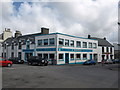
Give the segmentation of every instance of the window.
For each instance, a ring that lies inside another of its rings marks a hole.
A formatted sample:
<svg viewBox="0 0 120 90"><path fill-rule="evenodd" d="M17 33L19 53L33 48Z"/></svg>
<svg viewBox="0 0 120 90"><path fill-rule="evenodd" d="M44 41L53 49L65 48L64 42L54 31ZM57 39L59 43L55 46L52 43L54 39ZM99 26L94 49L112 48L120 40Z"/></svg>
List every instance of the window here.
<svg viewBox="0 0 120 90"><path fill-rule="evenodd" d="M112 48L111 46L110 51L112 54Z"/></svg>
<svg viewBox="0 0 120 90"><path fill-rule="evenodd" d="M38 54L38 56L42 58L42 54Z"/></svg>
<svg viewBox="0 0 120 90"><path fill-rule="evenodd" d="M44 45L48 45L48 39L44 39Z"/></svg>
<svg viewBox="0 0 120 90"><path fill-rule="evenodd" d="M93 48L97 48L97 44L95 43L93 43Z"/></svg>
<svg viewBox="0 0 120 90"><path fill-rule="evenodd" d="M6 53L4 53L4 57L6 58Z"/></svg>
<svg viewBox="0 0 120 90"><path fill-rule="evenodd" d="M74 54L70 54L70 57L73 61L74 57Z"/></svg>
<svg viewBox="0 0 120 90"><path fill-rule="evenodd" d="M49 54L49 59L53 59L52 60L54 59L54 54Z"/></svg>
<svg viewBox="0 0 120 90"><path fill-rule="evenodd" d="M92 48L92 43L89 42L89 48Z"/></svg>
<svg viewBox="0 0 120 90"><path fill-rule="evenodd" d="M83 60L86 60L87 58L87 54L83 54Z"/></svg>
<svg viewBox="0 0 120 90"><path fill-rule="evenodd" d="M4 48L6 49L6 44L4 44Z"/></svg>
<svg viewBox="0 0 120 90"><path fill-rule="evenodd" d="M22 57L20 56L22 56L20 51L19 53L18 51L18 58L21 59Z"/></svg>
<svg viewBox="0 0 120 90"><path fill-rule="evenodd" d="M76 41L76 47L81 47L81 42L80 41Z"/></svg>
<svg viewBox="0 0 120 90"><path fill-rule="evenodd" d="M11 49L14 50L14 43L12 43Z"/></svg>
<svg viewBox="0 0 120 90"><path fill-rule="evenodd" d="M107 46L106 51L109 52L109 48Z"/></svg>
<svg viewBox="0 0 120 90"><path fill-rule="evenodd" d="M65 46L69 46L69 40L65 39Z"/></svg>
<svg viewBox="0 0 120 90"><path fill-rule="evenodd" d="M12 52L11 55L11 57L14 57L14 52Z"/></svg>
<svg viewBox="0 0 120 90"><path fill-rule="evenodd" d="M48 54L43 54L43 57L46 59L48 59Z"/></svg>
<svg viewBox="0 0 120 90"><path fill-rule="evenodd" d="M70 46L74 47L74 41L72 39L70 42Z"/></svg>
<svg viewBox="0 0 120 90"><path fill-rule="evenodd" d="M87 48L87 42L83 42L83 48Z"/></svg>
<svg viewBox="0 0 120 90"><path fill-rule="evenodd" d="M19 42L18 45L18 49L21 49L22 47L21 42Z"/></svg>
<svg viewBox="0 0 120 90"><path fill-rule="evenodd" d="M76 59L80 59L81 58L81 54L76 54Z"/></svg>
<svg viewBox="0 0 120 90"><path fill-rule="evenodd" d="M64 39L59 38L59 45L64 45Z"/></svg>
<svg viewBox="0 0 120 90"><path fill-rule="evenodd" d="M59 59L63 59L64 57L64 55L63 54L59 54Z"/></svg>
<svg viewBox="0 0 120 90"><path fill-rule="evenodd" d="M50 38L52 39L49 39L49 45L54 45L55 43L55 42L54 38Z"/></svg>
<svg viewBox="0 0 120 90"><path fill-rule="evenodd" d="M42 44L42 40L38 40L38 46L41 46Z"/></svg>
<svg viewBox="0 0 120 90"><path fill-rule="evenodd" d="M26 45L26 49L30 49L30 41L27 41Z"/></svg>
<svg viewBox="0 0 120 90"><path fill-rule="evenodd" d="M102 53L104 53L104 47L102 47Z"/></svg>

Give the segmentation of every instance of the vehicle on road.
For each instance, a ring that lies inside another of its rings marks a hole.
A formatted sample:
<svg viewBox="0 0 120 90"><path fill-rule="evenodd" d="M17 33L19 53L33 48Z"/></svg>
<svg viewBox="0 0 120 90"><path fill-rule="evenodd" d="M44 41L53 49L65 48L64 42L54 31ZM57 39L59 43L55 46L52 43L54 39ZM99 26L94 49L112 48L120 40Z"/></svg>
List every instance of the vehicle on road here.
<svg viewBox="0 0 120 90"><path fill-rule="evenodd" d="M96 63L96 61L94 60L88 60L84 62L83 65L95 65Z"/></svg>
<svg viewBox="0 0 120 90"><path fill-rule="evenodd" d="M0 66L4 66L11 67L13 63L11 62L13 61L10 61L4 58L0 57Z"/></svg>
<svg viewBox="0 0 120 90"><path fill-rule="evenodd" d="M113 64L113 63L112 59L106 59L102 62L105 64Z"/></svg>
<svg viewBox="0 0 120 90"><path fill-rule="evenodd" d="M14 64L23 64L24 62L24 60L22 60L17 57L10 57L8 60L12 61Z"/></svg>
<svg viewBox="0 0 120 90"><path fill-rule="evenodd" d="M116 63L120 63L120 60L118 59L112 59L113 63L115 64Z"/></svg>
<svg viewBox="0 0 120 90"><path fill-rule="evenodd" d="M48 60L44 58L38 57L40 56L33 56L29 57L27 61L28 63L28 65L36 65L47 66L48 64Z"/></svg>

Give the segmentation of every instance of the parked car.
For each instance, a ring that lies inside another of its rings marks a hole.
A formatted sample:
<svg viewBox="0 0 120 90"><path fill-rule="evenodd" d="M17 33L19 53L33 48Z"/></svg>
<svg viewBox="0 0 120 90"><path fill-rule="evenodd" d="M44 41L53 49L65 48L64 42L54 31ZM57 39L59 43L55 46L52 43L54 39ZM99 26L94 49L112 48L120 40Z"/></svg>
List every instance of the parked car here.
<svg viewBox="0 0 120 90"><path fill-rule="evenodd" d="M48 60L44 58L42 58L38 56L33 56L29 57L27 61L28 63L28 65L38 65L47 66L48 64Z"/></svg>
<svg viewBox="0 0 120 90"><path fill-rule="evenodd" d="M116 63L120 63L120 60L118 59L112 59L113 63L115 64Z"/></svg>
<svg viewBox="0 0 120 90"><path fill-rule="evenodd" d="M106 59L102 61L104 62L102 63L107 64L113 64L113 63L112 59Z"/></svg>
<svg viewBox="0 0 120 90"><path fill-rule="evenodd" d="M0 57L0 66L4 66L11 67L13 63L11 62L13 61L10 61L4 58Z"/></svg>
<svg viewBox="0 0 120 90"><path fill-rule="evenodd" d="M24 62L24 60L22 60L17 57L12 57L7 60L9 60L13 62L15 64L23 64Z"/></svg>
<svg viewBox="0 0 120 90"><path fill-rule="evenodd" d="M84 62L83 65L95 65L96 63L96 61L94 60L88 60Z"/></svg>

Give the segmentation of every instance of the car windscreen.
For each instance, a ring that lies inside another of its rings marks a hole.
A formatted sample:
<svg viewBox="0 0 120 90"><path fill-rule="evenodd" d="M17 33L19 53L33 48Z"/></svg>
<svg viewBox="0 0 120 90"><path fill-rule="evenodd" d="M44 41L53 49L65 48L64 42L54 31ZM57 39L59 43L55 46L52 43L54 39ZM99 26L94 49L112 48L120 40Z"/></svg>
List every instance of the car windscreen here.
<svg viewBox="0 0 120 90"><path fill-rule="evenodd" d="M0 61L6 60L5 59L0 57Z"/></svg>

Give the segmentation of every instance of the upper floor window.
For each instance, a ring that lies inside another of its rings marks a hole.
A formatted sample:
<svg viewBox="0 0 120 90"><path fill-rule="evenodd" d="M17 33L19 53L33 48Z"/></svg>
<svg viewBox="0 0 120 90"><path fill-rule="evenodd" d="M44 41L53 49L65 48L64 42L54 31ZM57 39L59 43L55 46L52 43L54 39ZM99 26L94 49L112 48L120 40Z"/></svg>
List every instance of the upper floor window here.
<svg viewBox="0 0 120 90"><path fill-rule="evenodd" d="M26 46L27 49L30 49L30 41L27 41Z"/></svg>
<svg viewBox="0 0 120 90"><path fill-rule="evenodd" d="M69 46L69 40L65 39L65 46Z"/></svg>
<svg viewBox="0 0 120 90"><path fill-rule="evenodd" d="M14 50L14 43L12 43L11 49Z"/></svg>
<svg viewBox="0 0 120 90"><path fill-rule="evenodd" d="M81 54L76 54L76 59L80 59L81 58Z"/></svg>
<svg viewBox="0 0 120 90"><path fill-rule="evenodd" d="M54 38L50 38L49 41L49 45L54 45L55 43L55 42Z"/></svg>
<svg viewBox="0 0 120 90"><path fill-rule="evenodd" d="M87 42L83 42L83 48L87 48Z"/></svg>
<svg viewBox="0 0 120 90"><path fill-rule="evenodd" d="M70 42L70 46L74 47L74 41L72 39Z"/></svg>
<svg viewBox="0 0 120 90"><path fill-rule="evenodd" d="M42 40L38 40L38 46L41 46L42 44Z"/></svg>
<svg viewBox="0 0 120 90"><path fill-rule="evenodd" d="M109 48L107 46L106 51L109 52Z"/></svg>
<svg viewBox="0 0 120 90"><path fill-rule="evenodd" d="M95 43L93 43L93 48L97 48L97 44Z"/></svg>
<svg viewBox="0 0 120 90"><path fill-rule="evenodd" d="M59 38L59 45L64 45L64 39Z"/></svg>
<svg viewBox="0 0 120 90"><path fill-rule="evenodd" d="M6 49L6 44L4 44L4 48Z"/></svg>
<svg viewBox="0 0 120 90"><path fill-rule="evenodd" d="M112 48L111 46L110 51L112 54Z"/></svg>
<svg viewBox="0 0 120 90"><path fill-rule="evenodd" d="M19 42L18 45L18 49L21 49L22 47L21 42Z"/></svg>
<svg viewBox="0 0 120 90"><path fill-rule="evenodd" d="M81 47L81 42L80 41L76 41L76 47Z"/></svg>
<svg viewBox="0 0 120 90"><path fill-rule="evenodd" d="M48 45L48 39L44 39L44 45Z"/></svg>
<svg viewBox="0 0 120 90"><path fill-rule="evenodd" d="M70 54L70 57L73 61L74 57L74 54Z"/></svg>
<svg viewBox="0 0 120 90"><path fill-rule="evenodd" d="M102 47L102 53L104 53L104 47Z"/></svg>
<svg viewBox="0 0 120 90"><path fill-rule="evenodd" d="M89 48L92 48L92 43L89 42Z"/></svg>

